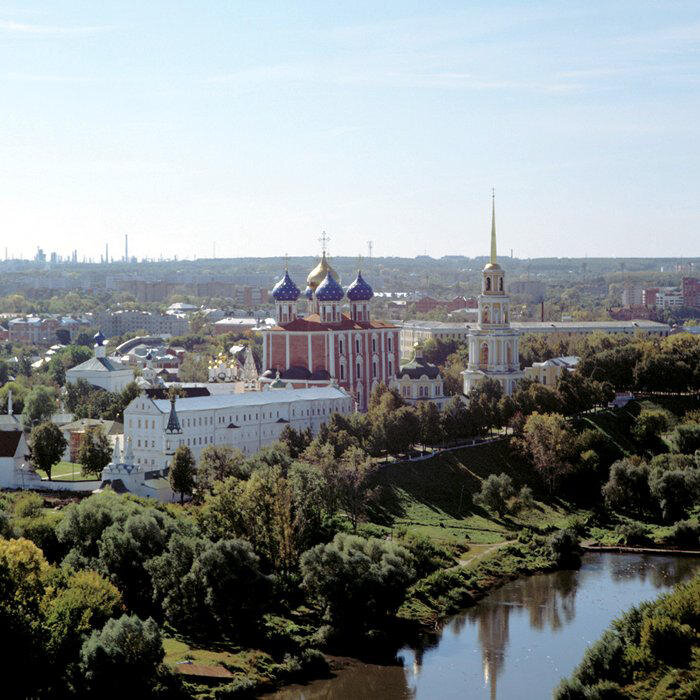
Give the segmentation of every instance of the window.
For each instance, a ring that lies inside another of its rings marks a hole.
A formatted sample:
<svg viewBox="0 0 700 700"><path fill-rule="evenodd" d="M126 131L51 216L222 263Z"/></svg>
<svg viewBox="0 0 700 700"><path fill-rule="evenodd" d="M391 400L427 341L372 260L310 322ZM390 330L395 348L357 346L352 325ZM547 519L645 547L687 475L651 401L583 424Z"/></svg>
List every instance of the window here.
<svg viewBox="0 0 700 700"><path fill-rule="evenodd" d="M340 365L340 379L343 380L344 378L344 366L342 365Z"/></svg>
<svg viewBox="0 0 700 700"><path fill-rule="evenodd" d="M372 348L373 352L376 352L376 338L372 338Z"/></svg>
<svg viewBox="0 0 700 700"><path fill-rule="evenodd" d="M356 353L360 354L360 342L359 338L356 338Z"/></svg>
<svg viewBox="0 0 700 700"><path fill-rule="evenodd" d="M373 361L373 377L376 377L377 375L377 366L376 361Z"/></svg>
<svg viewBox="0 0 700 700"><path fill-rule="evenodd" d="M139 418L137 423L137 427L140 429L142 427L141 424L141 419Z"/></svg>
<svg viewBox="0 0 700 700"><path fill-rule="evenodd" d="M388 344L388 349L390 353L392 350L392 338L390 335L387 340Z"/></svg>
<svg viewBox="0 0 700 700"><path fill-rule="evenodd" d="M361 365L358 361L357 366L357 371L356 375L358 379L361 378Z"/></svg>
<svg viewBox="0 0 700 700"><path fill-rule="evenodd" d="M343 353L343 341L341 338L339 341L339 354L342 355Z"/></svg>

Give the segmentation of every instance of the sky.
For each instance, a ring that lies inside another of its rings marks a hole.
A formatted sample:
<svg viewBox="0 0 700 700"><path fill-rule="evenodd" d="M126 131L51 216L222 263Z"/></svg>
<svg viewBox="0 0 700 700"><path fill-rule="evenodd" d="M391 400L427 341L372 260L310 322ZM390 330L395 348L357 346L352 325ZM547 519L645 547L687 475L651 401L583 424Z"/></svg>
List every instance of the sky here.
<svg viewBox="0 0 700 700"><path fill-rule="evenodd" d="M142 257L218 257L307 255L319 252L321 230L328 231L330 255L364 255L371 239L375 255L488 255L491 188L495 188L499 251L520 257L561 256L700 256L700 4L695 0L542 2L286 1L55 1L0 0L0 243L13 255L33 256L37 247L98 258L108 243L111 256L123 255L123 234L129 234L130 253Z"/></svg>

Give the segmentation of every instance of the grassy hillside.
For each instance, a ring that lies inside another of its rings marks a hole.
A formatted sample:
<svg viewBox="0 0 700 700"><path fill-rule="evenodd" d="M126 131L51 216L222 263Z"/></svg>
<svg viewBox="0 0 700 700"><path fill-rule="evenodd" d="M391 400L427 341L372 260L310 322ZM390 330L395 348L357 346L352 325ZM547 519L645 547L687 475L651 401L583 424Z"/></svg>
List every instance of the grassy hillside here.
<svg viewBox="0 0 700 700"><path fill-rule="evenodd" d="M504 472L510 475L517 489L533 481L529 466L509 448L509 439L443 453L435 457L413 463L393 463L382 468L376 481L382 486L383 496L381 506L374 514L375 521L392 526L402 526L441 541L456 543L472 542L478 544L495 543L511 538L524 526L543 528L550 526L563 527L572 512L565 503L545 501L541 494L536 494L537 502L535 509L514 516L510 515L499 518L473 503L473 496L480 490L482 481L490 475Z"/></svg>

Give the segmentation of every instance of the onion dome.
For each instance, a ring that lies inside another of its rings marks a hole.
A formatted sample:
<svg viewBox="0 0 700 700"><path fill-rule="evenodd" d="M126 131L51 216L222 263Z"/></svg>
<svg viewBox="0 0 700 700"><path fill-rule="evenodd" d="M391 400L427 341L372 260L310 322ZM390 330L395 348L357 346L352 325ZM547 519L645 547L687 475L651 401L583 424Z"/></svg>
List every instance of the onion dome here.
<svg viewBox="0 0 700 700"><path fill-rule="evenodd" d="M104 345L105 337L99 329L98 331L93 337L94 344L100 346Z"/></svg>
<svg viewBox="0 0 700 700"><path fill-rule="evenodd" d="M325 278L318 286L315 291L316 299L320 301L339 301L343 299L344 295L344 291L337 279L333 277L329 271Z"/></svg>
<svg viewBox="0 0 700 700"><path fill-rule="evenodd" d="M363 278L359 270L356 278L347 289L347 296L349 300L354 302L359 301L369 301L373 296L373 291L371 287Z"/></svg>
<svg viewBox="0 0 700 700"><path fill-rule="evenodd" d="M273 288L271 293L273 298L277 301L296 301L300 295L300 291L289 275L288 271L285 271L285 275Z"/></svg>
<svg viewBox="0 0 700 700"><path fill-rule="evenodd" d="M328 262L324 251L321 261L318 264L309 274L307 278L307 284L312 290L316 290L329 274L336 283L340 283L340 279L336 271L332 268Z"/></svg>
<svg viewBox="0 0 700 700"><path fill-rule="evenodd" d="M309 286L307 286L304 292L304 296L305 296L307 300L311 301L313 298L313 289Z"/></svg>

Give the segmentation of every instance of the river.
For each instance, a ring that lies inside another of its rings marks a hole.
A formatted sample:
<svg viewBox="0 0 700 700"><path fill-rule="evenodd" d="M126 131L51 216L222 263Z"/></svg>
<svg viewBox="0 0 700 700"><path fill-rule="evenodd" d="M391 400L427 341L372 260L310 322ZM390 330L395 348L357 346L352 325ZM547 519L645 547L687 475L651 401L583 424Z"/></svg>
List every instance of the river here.
<svg viewBox="0 0 700 700"><path fill-rule="evenodd" d="M549 698L561 678L569 675L581 659L585 648L599 637L612 619L639 602L653 599L680 581L688 579L700 564L700 558L629 554L591 553L584 555L581 569L526 577L505 585L468 610L449 619L437 635L427 635L420 646L399 649L393 665L369 664L351 661L335 672L333 678L287 687L270 696L276 700L451 699L529 700Z"/></svg>

